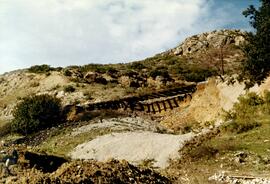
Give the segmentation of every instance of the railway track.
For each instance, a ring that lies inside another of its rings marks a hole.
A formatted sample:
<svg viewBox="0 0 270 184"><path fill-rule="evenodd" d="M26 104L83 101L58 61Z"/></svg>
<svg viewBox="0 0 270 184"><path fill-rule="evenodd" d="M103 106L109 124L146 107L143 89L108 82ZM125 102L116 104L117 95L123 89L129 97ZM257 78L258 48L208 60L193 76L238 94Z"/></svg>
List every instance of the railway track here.
<svg viewBox="0 0 270 184"><path fill-rule="evenodd" d="M193 94L196 90L196 85L187 85L189 86L185 86L166 90L160 91L153 93L137 96L128 97L117 100L106 101L86 104L82 106L77 106L75 107L81 111L106 110L114 110L123 109L125 110L129 109L132 111L143 111L149 113L159 113L163 111L171 110L177 107L179 107L179 104L183 101L188 98L191 98L192 92Z"/></svg>

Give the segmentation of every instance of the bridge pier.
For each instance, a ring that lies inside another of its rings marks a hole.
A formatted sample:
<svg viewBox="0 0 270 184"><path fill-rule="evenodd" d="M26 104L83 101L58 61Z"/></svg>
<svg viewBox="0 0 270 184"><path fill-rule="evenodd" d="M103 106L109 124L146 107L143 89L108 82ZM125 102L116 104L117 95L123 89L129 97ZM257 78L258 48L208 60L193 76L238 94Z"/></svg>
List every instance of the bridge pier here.
<svg viewBox="0 0 270 184"><path fill-rule="evenodd" d="M150 113L151 111L151 109L149 108L151 108L149 104L145 104L147 105L147 112Z"/></svg>
<svg viewBox="0 0 270 184"><path fill-rule="evenodd" d="M179 106L175 97L174 99L173 97L173 101L176 107L180 107Z"/></svg>
<svg viewBox="0 0 270 184"><path fill-rule="evenodd" d="M158 108L159 112L160 113L161 113L161 109L159 103L157 102L155 102Z"/></svg>
<svg viewBox="0 0 270 184"><path fill-rule="evenodd" d="M166 111L167 109L165 102L166 101L162 101L163 106L163 110Z"/></svg>
<svg viewBox="0 0 270 184"><path fill-rule="evenodd" d="M151 104L154 115L156 112L154 107L154 103Z"/></svg>
<svg viewBox="0 0 270 184"><path fill-rule="evenodd" d="M170 101L170 99L166 100L168 103L171 110L173 109L173 107Z"/></svg>

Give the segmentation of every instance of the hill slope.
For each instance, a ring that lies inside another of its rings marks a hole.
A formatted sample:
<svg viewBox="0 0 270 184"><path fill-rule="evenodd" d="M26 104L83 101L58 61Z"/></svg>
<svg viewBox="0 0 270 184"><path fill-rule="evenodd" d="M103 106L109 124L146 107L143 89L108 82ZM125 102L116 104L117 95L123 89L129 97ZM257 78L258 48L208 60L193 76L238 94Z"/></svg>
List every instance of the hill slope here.
<svg viewBox="0 0 270 184"><path fill-rule="evenodd" d="M224 60L224 72L230 74L234 72L233 70L237 69L238 63L243 56L238 46L244 42L245 33L235 30L222 30L196 35L186 39L183 43L173 49L150 58L140 61L124 64L105 65L93 64L82 66L73 66L65 68L52 68L46 65L40 66L35 66L28 69L20 70L0 75L0 115L1 119L6 118L11 116L11 112L17 100L32 94L41 94L48 93L56 96L62 99L64 104L74 104L72 103L82 104L86 102L93 102L123 98L130 95L147 93L159 89L163 89L180 85L187 81L192 82L204 81L208 77L216 75L221 75L220 66L221 59ZM76 89L73 93L66 90L71 86Z"/></svg>

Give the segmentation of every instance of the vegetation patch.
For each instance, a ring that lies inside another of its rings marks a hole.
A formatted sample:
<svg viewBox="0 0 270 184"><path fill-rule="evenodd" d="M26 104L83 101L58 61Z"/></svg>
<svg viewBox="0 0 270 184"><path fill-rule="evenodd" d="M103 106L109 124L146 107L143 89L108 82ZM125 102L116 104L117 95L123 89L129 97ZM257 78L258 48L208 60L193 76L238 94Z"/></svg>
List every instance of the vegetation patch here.
<svg viewBox="0 0 270 184"><path fill-rule="evenodd" d="M22 133L20 134L26 135L36 131L44 129L50 127L59 123L61 115L61 101L55 97L48 95L35 95L33 96L27 97L22 99L22 101L18 103L14 109L13 114L14 120L13 118L12 125L12 130L17 133Z"/></svg>
<svg viewBox="0 0 270 184"><path fill-rule="evenodd" d="M191 143L187 143L183 150L180 153L182 156L180 160L172 161L170 166L165 171L167 175L176 179L180 183L185 183L187 178L192 183L216 183L213 181L209 181L208 178L214 174L224 170L233 175L251 175L253 176L268 175L270 170L270 158L269 154L270 142L269 138L270 132L270 127L269 116L262 118L262 125L246 132L241 133L218 131L195 140Z"/></svg>
<svg viewBox="0 0 270 184"><path fill-rule="evenodd" d="M49 65L44 64L42 65L37 65L31 66L28 70L28 72L33 73L38 73L40 74L45 73L45 74L51 71L59 71L63 69L61 67L57 68L54 68Z"/></svg>
<svg viewBox="0 0 270 184"><path fill-rule="evenodd" d="M69 85L64 87L64 92L70 93L75 92L76 89L74 89L76 88L71 85Z"/></svg>
<svg viewBox="0 0 270 184"><path fill-rule="evenodd" d="M270 109L269 111L270 103L270 92L266 91L262 97L253 92L246 95L243 95L238 98L238 102L234 104L233 108L229 111L225 113L225 119L226 121L230 121L232 122L222 128L225 129L223 130L239 133L245 132L250 130L259 126L261 126L263 120L264 121L265 121L265 117L270 115Z"/></svg>
<svg viewBox="0 0 270 184"><path fill-rule="evenodd" d="M100 136L111 133L111 129L107 128L103 128L105 129L99 129L79 134L75 136L71 136L72 129L66 129L68 130L62 132L58 132L58 134L53 135L49 138L45 142L38 146L37 150L40 151L38 152L43 151L47 153L65 156L73 149L78 145L84 142L93 140L94 139L99 136Z"/></svg>
<svg viewBox="0 0 270 184"><path fill-rule="evenodd" d="M10 132L11 134L11 124L9 120L0 120L0 137L3 137L9 134Z"/></svg>

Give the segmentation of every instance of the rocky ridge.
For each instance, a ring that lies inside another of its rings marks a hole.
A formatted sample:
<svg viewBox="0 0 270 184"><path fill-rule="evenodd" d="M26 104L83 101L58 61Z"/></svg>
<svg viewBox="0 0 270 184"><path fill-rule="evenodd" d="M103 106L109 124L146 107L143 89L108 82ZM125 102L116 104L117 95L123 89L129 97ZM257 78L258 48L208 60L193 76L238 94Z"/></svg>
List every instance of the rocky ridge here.
<svg viewBox="0 0 270 184"><path fill-rule="evenodd" d="M218 48L223 46L230 45L241 46L246 40L247 33L239 30L215 30L215 31L203 33L186 38L181 44L174 48L168 51L163 53L164 54L171 54L179 56L183 55L184 56L195 53L200 52L208 48Z"/></svg>

